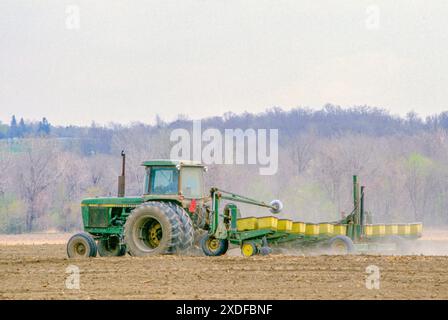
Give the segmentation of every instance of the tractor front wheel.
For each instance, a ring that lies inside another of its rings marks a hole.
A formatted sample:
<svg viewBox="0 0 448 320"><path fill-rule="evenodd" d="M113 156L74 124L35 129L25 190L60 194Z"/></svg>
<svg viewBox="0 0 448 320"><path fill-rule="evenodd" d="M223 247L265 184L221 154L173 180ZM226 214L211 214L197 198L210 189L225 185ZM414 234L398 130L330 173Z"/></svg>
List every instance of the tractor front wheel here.
<svg viewBox="0 0 448 320"><path fill-rule="evenodd" d="M117 256L121 256L125 255L126 251L126 246L120 244L120 240L118 237L114 236L106 239L100 239L98 242L98 252L101 257Z"/></svg>
<svg viewBox="0 0 448 320"><path fill-rule="evenodd" d="M218 256L223 255L227 252L229 244L227 239L218 239L214 237L207 234L201 240L201 247L205 255L210 256Z"/></svg>
<svg viewBox="0 0 448 320"><path fill-rule="evenodd" d="M97 253L97 247L95 241L91 235L87 233L83 232L74 235L70 238L67 244L67 254L69 258L82 258L95 257Z"/></svg>

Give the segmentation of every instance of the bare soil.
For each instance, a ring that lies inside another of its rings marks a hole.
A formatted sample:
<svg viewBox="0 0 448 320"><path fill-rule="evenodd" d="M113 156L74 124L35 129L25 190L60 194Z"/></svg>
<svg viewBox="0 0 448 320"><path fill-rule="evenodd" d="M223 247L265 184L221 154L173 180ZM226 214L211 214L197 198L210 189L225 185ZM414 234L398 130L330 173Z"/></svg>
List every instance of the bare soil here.
<svg viewBox="0 0 448 320"><path fill-rule="evenodd" d="M84 260L67 260L64 244L55 244L56 240L52 238L49 244L20 244L16 241L13 245L0 237L0 299L448 299L448 256L387 256L365 255L339 256L301 256L273 255L266 257L259 256L248 258L231 255L219 257L165 256L142 258L131 257L103 258L98 257ZM380 289L366 289L366 268L370 265L377 265L380 271ZM66 268L71 265L77 265L80 270L80 289L66 289L65 282L67 277ZM446 244L439 243L440 247L446 248ZM39 243L38 238L32 243Z"/></svg>

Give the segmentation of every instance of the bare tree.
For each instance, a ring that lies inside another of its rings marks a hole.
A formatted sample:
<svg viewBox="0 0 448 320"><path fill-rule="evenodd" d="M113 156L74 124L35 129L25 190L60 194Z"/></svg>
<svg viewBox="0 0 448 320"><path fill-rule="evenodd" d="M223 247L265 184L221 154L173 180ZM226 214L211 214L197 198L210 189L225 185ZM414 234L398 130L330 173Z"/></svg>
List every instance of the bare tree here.
<svg viewBox="0 0 448 320"><path fill-rule="evenodd" d="M80 169L80 175L85 178L85 184L84 189L89 189L88 193L93 193L92 196L101 194L106 195L112 191L116 187L115 182L115 176L118 174L114 171L114 167L113 157L106 155L100 154L96 155L90 156L84 160Z"/></svg>
<svg viewBox="0 0 448 320"><path fill-rule="evenodd" d="M405 187L408 192L410 201L412 205L413 210L415 219L420 220L423 218L424 209L426 205L427 197L428 178L430 174L431 166L432 165L431 160L419 154L415 153L410 155L405 164L406 183Z"/></svg>
<svg viewBox="0 0 448 320"><path fill-rule="evenodd" d="M85 170L85 162L77 156L71 153L64 153L59 157L59 161L64 167L63 173L59 182L59 184L62 188L63 192L61 208L61 216L62 225L60 226L64 231L68 231L75 226L75 221L80 219L72 219L80 211L79 206L79 200L82 196L81 191L81 187L84 181L83 180L84 174L82 174Z"/></svg>
<svg viewBox="0 0 448 320"><path fill-rule="evenodd" d="M28 205L26 216L26 232L32 232L35 220L39 217L38 203L41 196L45 190L61 176L62 168L57 168L55 160L58 155L56 145L51 141L44 139L31 139L27 141L27 146L20 163L18 176L19 188L22 197Z"/></svg>
<svg viewBox="0 0 448 320"><path fill-rule="evenodd" d="M293 160L296 170L297 175L301 175L307 168L314 155L314 148L317 141L317 137L314 131L304 134L300 134L296 137L292 139L291 152L291 156Z"/></svg>
<svg viewBox="0 0 448 320"><path fill-rule="evenodd" d="M0 197L4 195L9 182L8 183L9 177L10 169L12 165L11 154L5 151L1 151L0 154Z"/></svg>
<svg viewBox="0 0 448 320"><path fill-rule="evenodd" d="M345 165L342 160L340 146L333 142L328 141L319 152L319 158L314 167L314 175L327 192L332 202L336 204L338 212L342 210L341 203L341 191L345 170Z"/></svg>

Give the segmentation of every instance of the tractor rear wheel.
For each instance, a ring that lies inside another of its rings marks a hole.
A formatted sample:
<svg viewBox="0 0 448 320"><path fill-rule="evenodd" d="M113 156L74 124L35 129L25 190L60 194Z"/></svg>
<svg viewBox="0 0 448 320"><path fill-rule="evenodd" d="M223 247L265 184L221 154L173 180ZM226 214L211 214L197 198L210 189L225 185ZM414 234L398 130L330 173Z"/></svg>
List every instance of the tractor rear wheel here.
<svg viewBox="0 0 448 320"><path fill-rule="evenodd" d="M83 232L74 235L70 238L67 244L67 254L69 258L82 258L95 257L97 253L97 247L95 242L92 236L87 233Z"/></svg>
<svg viewBox="0 0 448 320"><path fill-rule="evenodd" d="M179 244L179 250L186 250L190 249L193 245L194 241L194 234L195 236L194 230L193 223L188 213L180 206L172 202L168 202L167 205L175 211L179 218L182 232Z"/></svg>
<svg viewBox="0 0 448 320"><path fill-rule="evenodd" d="M224 239L218 239L207 234L201 240L201 247L205 255L210 256L218 256L223 255L227 252L229 244L228 240Z"/></svg>
<svg viewBox="0 0 448 320"><path fill-rule="evenodd" d="M144 204L133 210L126 222L124 228L124 237L127 248L129 252L132 256L144 256L173 253L177 252L181 239L182 233L181 222L176 212L171 207L164 203L152 201Z"/></svg>
<svg viewBox="0 0 448 320"><path fill-rule="evenodd" d="M344 254L348 254L354 251L354 246L353 241L348 237L343 235L339 235L330 239L328 244L330 251L331 254L337 254L339 255Z"/></svg>
<svg viewBox="0 0 448 320"><path fill-rule="evenodd" d="M120 240L117 236L113 236L106 239L100 239L97 244L98 248L98 252L101 257L116 256L121 256L125 255L126 251L126 246L120 244Z"/></svg>

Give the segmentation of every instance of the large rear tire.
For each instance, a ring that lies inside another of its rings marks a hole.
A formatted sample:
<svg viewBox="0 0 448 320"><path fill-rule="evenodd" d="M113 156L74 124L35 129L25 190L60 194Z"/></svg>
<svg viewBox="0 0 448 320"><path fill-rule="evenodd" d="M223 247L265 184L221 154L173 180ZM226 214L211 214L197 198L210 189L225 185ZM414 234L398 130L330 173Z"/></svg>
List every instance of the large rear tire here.
<svg viewBox="0 0 448 320"><path fill-rule="evenodd" d="M113 236L106 239L100 239L97 244L98 248L98 252L101 257L120 256L122 256L126 254L126 246L120 244L120 240L117 236Z"/></svg>
<svg viewBox="0 0 448 320"><path fill-rule="evenodd" d="M183 251L190 249L193 246L195 233L194 230L193 223L188 213L180 206L172 202L168 202L167 205L175 211L179 218L181 225L182 234L181 235L179 245L179 249Z"/></svg>
<svg viewBox="0 0 448 320"><path fill-rule="evenodd" d="M127 248L129 252L132 256L147 256L161 254L168 254L177 252L181 241L182 231L180 220L176 212L171 207L164 203L152 201L143 204L132 211L125 224L124 229L124 237Z"/></svg>
<svg viewBox="0 0 448 320"><path fill-rule="evenodd" d="M69 258L82 258L95 257L97 254L97 247L95 241L91 235L87 233L83 232L74 235L70 238L67 244L67 254Z"/></svg>

